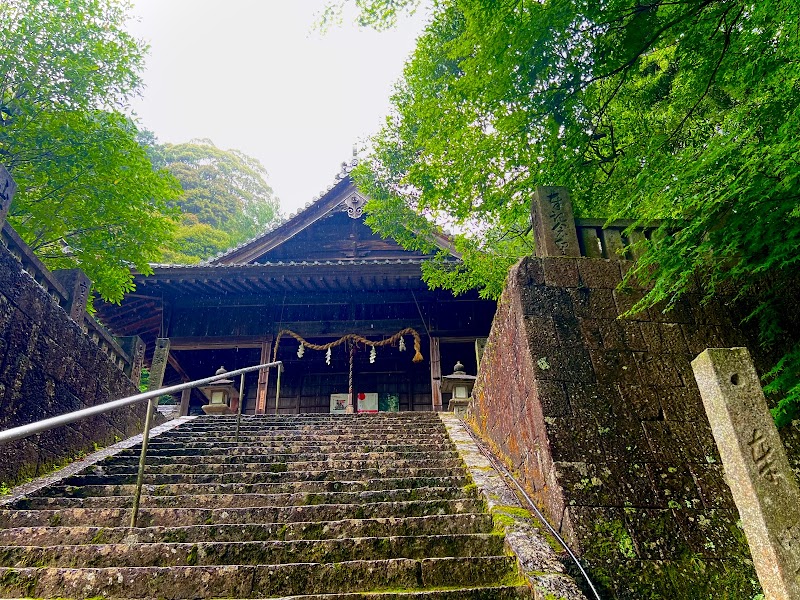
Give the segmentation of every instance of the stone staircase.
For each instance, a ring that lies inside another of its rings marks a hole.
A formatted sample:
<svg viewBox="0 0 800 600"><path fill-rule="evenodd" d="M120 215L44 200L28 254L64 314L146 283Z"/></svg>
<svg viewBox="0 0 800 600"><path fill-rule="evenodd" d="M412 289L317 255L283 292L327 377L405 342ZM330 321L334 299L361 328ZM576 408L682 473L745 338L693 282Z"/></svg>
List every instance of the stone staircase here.
<svg viewBox="0 0 800 600"><path fill-rule="evenodd" d="M138 527L128 528L139 453L138 447L124 450L85 471L18 500L0 512L0 597L141 598L261 598L487 600L532 597L518 573L515 558L505 553L503 533L496 530L439 418L434 413L398 413L356 416L304 415L293 417L243 417L239 445L234 440L235 417L200 417L186 422L151 441Z"/></svg>

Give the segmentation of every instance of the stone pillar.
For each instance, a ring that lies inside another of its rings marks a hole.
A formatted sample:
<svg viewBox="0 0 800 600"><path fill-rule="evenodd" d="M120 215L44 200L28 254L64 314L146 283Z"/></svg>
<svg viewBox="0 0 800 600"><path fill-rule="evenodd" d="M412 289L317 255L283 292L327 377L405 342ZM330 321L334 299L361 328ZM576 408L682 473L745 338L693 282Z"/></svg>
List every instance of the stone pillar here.
<svg viewBox="0 0 800 600"><path fill-rule="evenodd" d="M12 201L17 189L17 185L6 168L2 165L0 165L0 228L4 223Z"/></svg>
<svg viewBox="0 0 800 600"><path fill-rule="evenodd" d="M432 404L432 410L438 412L442 412L441 369L440 342L439 338L430 337L430 358L431 380Z"/></svg>
<svg viewBox="0 0 800 600"><path fill-rule="evenodd" d="M64 308L72 319L80 325L83 323L91 281L81 269L66 269L64 270L56 270L52 272L55 277L63 286L66 289L68 305Z"/></svg>
<svg viewBox="0 0 800 600"><path fill-rule="evenodd" d="M553 256L569 256L576 257L581 255L569 193L565 187L552 187L538 186L535 191L531 207L532 224L536 246L536 256L540 257Z"/></svg>
<svg viewBox="0 0 800 600"><path fill-rule="evenodd" d="M170 349L170 340L167 338L157 338L153 358L151 364L148 386L148 391L152 391L162 387Z"/></svg>
<svg viewBox="0 0 800 600"><path fill-rule="evenodd" d="M129 336L127 337L117 337L115 338L119 345L130 356L130 361L125 367L124 372L137 387L140 383L141 373L143 366L146 346L143 340L138 336Z"/></svg>
<svg viewBox="0 0 800 600"><path fill-rule="evenodd" d="M738 509L757 573L766 597L771 600L797 600L800 596L800 492L772 417L768 409L758 377L746 348L719 349L711 348L704 351L691 363L722 460L726 478Z"/></svg>

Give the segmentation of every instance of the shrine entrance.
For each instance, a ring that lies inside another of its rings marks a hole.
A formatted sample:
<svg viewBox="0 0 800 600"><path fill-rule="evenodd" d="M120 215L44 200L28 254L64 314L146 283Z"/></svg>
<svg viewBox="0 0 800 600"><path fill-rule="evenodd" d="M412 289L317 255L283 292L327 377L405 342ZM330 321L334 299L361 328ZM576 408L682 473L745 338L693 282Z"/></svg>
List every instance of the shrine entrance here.
<svg viewBox="0 0 800 600"><path fill-rule="evenodd" d="M212 260L194 265L154 265L151 275L135 274L136 291L126 296L120 305L97 303L97 314L114 336L141 336L147 347L146 361L150 361L157 337L171 341L165 385L213 375L221 366L228 370L272 361L275 356L284 363L279 394L275 368L246 378L243 408L244 414L287 414L339 412L344 398L356 411L360 410L439 411L448 405L441 392L441 381L458 359L474 374L474 340L488 336L497 303L482 299L474 291L456 296L448 291L429 289L422 277L422 266L437 254L405 250L394 241L376 236L364 222L359 208L365 202L348 175L343 176L326 194L278 227ZM199 391L181 399L183 414L197 412L206 400ZM435 241L443 249L451 249L450 240L443 235Z"/></svg>
<svg viewBox="0 0 800 600"><path fill-rule="evenodd" d="M347 334L334 340L306 339L295 332L283 331L277 337L272 359L284 361L279 391L276 380L275 393L278 398L278 414L329 413L338 414L409 410L432 410L428 365L421 352L422 340L418 332L411 327L389 336L368 338L359 334ZM267 412L272 394L268 391ZM272 399L272 410L276 402Z"/></svg>

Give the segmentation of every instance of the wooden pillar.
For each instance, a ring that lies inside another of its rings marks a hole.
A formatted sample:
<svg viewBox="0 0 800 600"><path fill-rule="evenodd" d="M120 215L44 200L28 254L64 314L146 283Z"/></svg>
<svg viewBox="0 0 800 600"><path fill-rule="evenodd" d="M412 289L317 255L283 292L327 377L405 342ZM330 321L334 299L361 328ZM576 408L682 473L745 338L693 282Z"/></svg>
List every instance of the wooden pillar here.
<svg viewBox="0 0 800 600"><path fill-rule="evenodd" d="M182 391L180 404L179 417L188 416L189 412L189 407L192 389L186 389Z"/></svg>
<svg viewBox="0 0 800 600"><path fill-rule="evenodd" d="M259 371L256 397L255 414L266 414L267 395L269 379L269 373L270 369L264 369ZM264 364L270 362L272 349L272 340L262 341L261 349L260 364ZM246 403L242 408L246 410Z"/></svg>
<svg viewBox="0 0 800 600"><path fill-rule="evenodd" d="M433 411L440 412L442 408L441 377L441 367L440 344L440 338L430 337L430 358L431 380L432 403Z"/></svg>

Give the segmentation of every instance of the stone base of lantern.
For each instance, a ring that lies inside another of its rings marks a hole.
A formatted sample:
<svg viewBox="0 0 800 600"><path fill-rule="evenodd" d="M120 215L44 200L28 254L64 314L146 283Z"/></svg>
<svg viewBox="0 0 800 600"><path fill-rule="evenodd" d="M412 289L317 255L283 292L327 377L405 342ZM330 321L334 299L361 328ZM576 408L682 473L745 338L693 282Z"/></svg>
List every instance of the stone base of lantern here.
<svg viewBox="0 0 800 600"><path fill-rule="evenodd" d="M203 412L208 415L222 415L233 414L233 410L225 404L207 404L202 406Z"/></svg>
<svg viewBox="0 0 800 600"><path fill-rule="evenodd" d="M454 398L450 398L448 405L448 411L454 412L456 416L460 418L465 418L466 414L471 398L464 398L460 399Z"/></svg>

